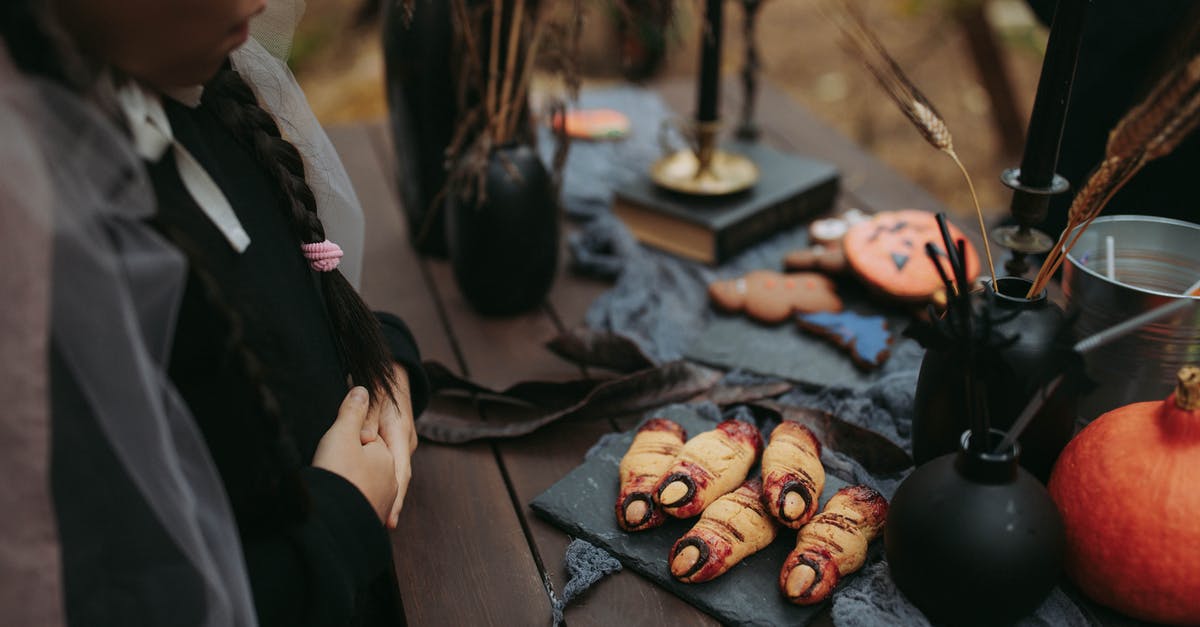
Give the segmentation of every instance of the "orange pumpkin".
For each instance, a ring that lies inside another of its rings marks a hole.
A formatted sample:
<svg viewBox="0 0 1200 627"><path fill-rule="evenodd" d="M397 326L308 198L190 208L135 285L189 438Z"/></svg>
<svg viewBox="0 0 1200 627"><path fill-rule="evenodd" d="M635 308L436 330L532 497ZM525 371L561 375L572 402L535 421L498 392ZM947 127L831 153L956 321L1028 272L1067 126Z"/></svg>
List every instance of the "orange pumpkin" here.
<svg viewBox="0 0 1200 627"><path fill-rule="evenodd" d="M1062 515L1068 540L1066 567L1068 574L1091 599L1140 619L1176 625L1200 625L1200 489L1196 482L1200 475L1200 367L1185 367L1179 371L1179 385L1166 401L1137 402L1106 413L1082 430L1063 451L1052 473L1049 490Z"/></svg>
<svg viewBox="0 0 1200 627"><path fill-rule="evenodd" d="M926 255L925 246L927 242L933 243L940 252L943 248L943 241L934 214L919 210L907 209L878 213L869 220L854 224L843 238L844 253L849 266L862 281L874 290L906 302L925 302L945 287ZM968 281L974 281L980 271L980 264L973 245L966 241L966 269ZM950 235L956 240L965 238L960 230L950 224ZM948 260L943 257L938 260L949 277L953 275Z"/></svg>

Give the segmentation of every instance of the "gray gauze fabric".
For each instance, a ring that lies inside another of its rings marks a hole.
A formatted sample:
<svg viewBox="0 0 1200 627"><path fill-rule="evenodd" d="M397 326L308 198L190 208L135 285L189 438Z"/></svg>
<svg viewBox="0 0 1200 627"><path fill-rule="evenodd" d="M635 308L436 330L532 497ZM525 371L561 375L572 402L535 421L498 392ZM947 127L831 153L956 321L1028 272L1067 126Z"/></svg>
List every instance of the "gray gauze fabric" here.
<svg viewBox="0 0 1200 627"><path fill-rule="evenodd" d="M714 280L732 278L754 269L779 268L783 255L807 244L807 229L803 226L780 232L714 269L639 246L624 225L610 213L612 190L631 177L642 176L661 153L657 136L660 125L671 116L660 100L648 91L628 88L584 92L580 106L617 108L630 116L634 130L626 140L613 143L573 143L564 175L564 201L569 216L586 221L569 241L573 271L616 280L613 288L596 299L587 313L586 324L594 330L614 332L634 340L649 356L661 362L680 358L712 317L707 300L707 285ZM783 403L820 409L878 433L911 452L913 398L923 349L915 342L897 335L879 379L859 391L835 387L815 389L796 387L780 399ZM840 627L929 623L892 585L885 561L869 565L834 595L834 622ZM850 457L827 448L821 454L826 470L849 482L869 485L890 499L904 477L875 477ZM1076 605L1058 589L1024 625L1087 625ZM734 371L724 383L745 383L764 380L756 375ZM716 420L721 414L714 406L703 409ZM548 153L553 144L544 136L542 149ZM760 425L767 436L772 425Z"/></svg>
<svg viewBox="0 0 1200 627"><path fill-rule="evenodd" d="M621 563L605 551L584 540L576 538L567 546L565 558L565 567L569 575L569 579L563 591L562 598L552 598L553 624L558 625L564 621L563 612L567 604L580 595L602 578L623 569Z"/></svg>

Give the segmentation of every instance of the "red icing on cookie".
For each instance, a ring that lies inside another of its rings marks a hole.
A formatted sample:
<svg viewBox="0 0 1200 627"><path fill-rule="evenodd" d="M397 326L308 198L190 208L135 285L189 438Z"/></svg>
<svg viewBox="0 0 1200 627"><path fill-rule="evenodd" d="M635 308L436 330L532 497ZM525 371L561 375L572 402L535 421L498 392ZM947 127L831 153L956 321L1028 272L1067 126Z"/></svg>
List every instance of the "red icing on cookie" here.
<svg viewBox="0 0 1200 627"><path fill-rule="evenodd" d="M762 453L763 445L761 435L758 430L754 425L734 419L730 419L719 424L716 428L735 440L752 446L756 455Z"/></svg>
<svg viewBox="0 0 1200 627"><path fill-rule="evenodd" d="M687 440L686 430L676 423L670 420L661 418L652 418L638 428L638 433L645 431L664 431L674 433L683 441Z"/></svg>

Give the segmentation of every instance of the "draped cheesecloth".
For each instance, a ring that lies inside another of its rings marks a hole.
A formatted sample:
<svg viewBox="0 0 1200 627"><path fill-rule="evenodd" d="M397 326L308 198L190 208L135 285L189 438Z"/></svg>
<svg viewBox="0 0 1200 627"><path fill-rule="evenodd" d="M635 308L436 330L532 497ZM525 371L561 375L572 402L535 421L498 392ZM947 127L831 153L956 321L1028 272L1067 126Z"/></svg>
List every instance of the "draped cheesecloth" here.
<svg viewBox="0 0 1200 627"><path fill-rule="evenodd" d="M4 48L0 46L0 138L0 231L7 241L0 249L0 293L6 298L0 313L0 399L4 399L5 411L0 421L0 474L6 479L0 485L0 540L0 624L62 625L60 555L49 488L50 413L47 352L50 298L50 224L42 209L49 204L51 188L20 118L12 112L18 92L8 86L14 75Z"/></svg>
<svg viewBox="0 0 1200 627"><path fill-rule="evenodd" d="M154 197L130 137L77 95L51 83L21 75L11 63L0 40L0 226L7 242L0 249L6 305L0 313L0 390L7 406L0 428L0 470L6 477L0 500L6 514L0 528L0 624L63 624L60 560L50 494L48 353L52 341L79 387L104 436L126 472L199 579L206 604L200 624L215 626L255 625L256 619L237 528L218 474L193 419L164 374L185 275L185 259L143 223L155 212ZM303 2L278 1L253 23L255 37L232 55L232 61L302 155L327 235L346 251L340 269L354 285L360 280L363 234L362 212L345 171L284 61L294 28L303 10ZM121 527L123 520L104 520L97 529Z"/></svg>
<svg viewBox="0 0 1200 627"><path fill-rule="evenodd" d="M40 463L6 469L5 485L36 497L5 509L5 519L41 519L20 535L4 535L5 594L31 593L23 599L5 599L4 612L39 611L4 624L47 624L43 619L61 621L61 593L50 603L48 589L8 586L10 570L30 565L24 586L55 585L59 576L48 572L60 563L45 533L54 531L53 520L45 520L45 506L49 503L46 362L51 340L74 379L106 440L95 444L110 448L198 579L206 606L200 624L216 627L254 625L256 620L237 528L219 476L193 419L166 377L165 370L185 274L184 258L143 222L155 212L154 195L128 137L91 105L58 85L20 75L0 51L0 207L4 220L6 286L13 275L22 274L26 290L4 306L2 381L36 380L24 394L37 396L16 413L5 412L0 441L5 463L41 456ZM98 535L127 523L117 518L96 522ZM27 562L9 562L11 556L32 555L44 559L40 571ZM10 359L10 346L21 351L28 361ZM32 249L22 258L9 260L12 250ZM10 435L37 431L23 443ZM11 546L20 539L30 540L26 547Z"/></svg>
<svg viewBox="0 0 1200 627"><path fill-rule="evenodd" d="M332 144L310 108L301 88L285 62L291 45L292 34L304 8L302 0L270 2L267 10L251 22L252 38L230 55L231 63L255 93L260 104L276 121L284 138L295 146L303 159L307 182L315 197L318 214L325 228L327 238L338 244L343 252L338 269L355 288L360 284L364 236L364 221L361 207L347 174ZM199 207L223 234L236 252L241 253L251 244L228 201L210 177L182 144L175 140L161 102L161 95L130 79L116 85L117 99L139 155L148 161L158 161L167 150L173 152L181 181ZM168 90L165 95L187 106L199 106L202 86Z"/></svg>

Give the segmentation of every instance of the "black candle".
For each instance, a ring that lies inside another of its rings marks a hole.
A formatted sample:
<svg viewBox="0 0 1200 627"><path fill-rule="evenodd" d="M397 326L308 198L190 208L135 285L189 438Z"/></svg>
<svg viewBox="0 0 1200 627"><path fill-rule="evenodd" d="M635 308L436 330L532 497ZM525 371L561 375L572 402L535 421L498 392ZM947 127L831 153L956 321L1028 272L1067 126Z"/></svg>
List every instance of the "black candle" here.
<svg viewBox="0 0 1200 627"><path fill-rule="evenodd" d="M705 20L701 35L701 53L697 113L697 122L716 122L719 118L719 89L720 79L723 0L706 0Z"/></svg>
<svg viewBox="0 0 1200 627"><path fill-rule="evenodd" d="M1049 188L1055 174L1063 130L1070 97L1089 0L1059 0L1054 16L1028 130L1025 148L1021 164L1019 181L1022 186L1034 188ZM1014 197L1013 214L1025 213L1034 220L1027 221L1017 219L1025 224L1035 224L1043 220L1048 196L1029 197L1018 192Z"/></svg>

